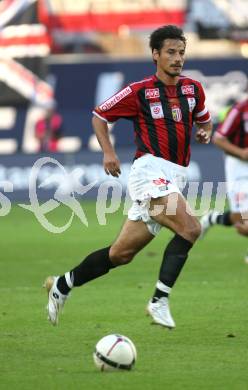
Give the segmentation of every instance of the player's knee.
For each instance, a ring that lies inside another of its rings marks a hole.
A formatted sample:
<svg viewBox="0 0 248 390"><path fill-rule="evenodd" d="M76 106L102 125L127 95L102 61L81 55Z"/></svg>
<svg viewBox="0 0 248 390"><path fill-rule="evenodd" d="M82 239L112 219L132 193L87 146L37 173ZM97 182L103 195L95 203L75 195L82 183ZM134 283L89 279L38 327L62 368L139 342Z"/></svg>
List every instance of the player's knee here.
<svg viewBox="0 0 248 390"><path fill-rule="evenodd" d="M196 218L191 218L189 219L184 221L184 223L180 223L177 225L176 232L187 240L193 243L195 242L200 235L201 233L201 226L199 222Z"/></svg>
<svg viewBox="0 0 248 390"><path fill-rule="evenodd" d="M197 219L193 219L187 226L185 230L185 234L186 234L188 240L192 242L195 242L199 237L201 233L201 226L198 220Z"/></svg>
<svg viewBox="0 0 248 390"><path fill-rule="evenodd" d="M131 262L135 255L134 251L125 249L121 249L117 247L113 246L110 249L109 256L112 263L116 265L124 265L129 263L130 262Z"/></svg>

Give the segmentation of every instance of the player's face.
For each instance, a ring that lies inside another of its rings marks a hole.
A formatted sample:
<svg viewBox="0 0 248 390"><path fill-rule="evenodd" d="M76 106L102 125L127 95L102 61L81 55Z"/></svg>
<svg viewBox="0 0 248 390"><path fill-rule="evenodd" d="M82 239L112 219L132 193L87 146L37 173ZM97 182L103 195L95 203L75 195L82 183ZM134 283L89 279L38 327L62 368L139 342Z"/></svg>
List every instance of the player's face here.
<svg viewBox="0 0 248 390"><path fill-rule="evenodd" d="M185 44L181 40L173 39L165 39L163 46L159 52L155 49L153 52L153 58L157 63L157 70L163 72L167 75L171 77L176 77L180 75L184 63L185 57Z"/></svg>

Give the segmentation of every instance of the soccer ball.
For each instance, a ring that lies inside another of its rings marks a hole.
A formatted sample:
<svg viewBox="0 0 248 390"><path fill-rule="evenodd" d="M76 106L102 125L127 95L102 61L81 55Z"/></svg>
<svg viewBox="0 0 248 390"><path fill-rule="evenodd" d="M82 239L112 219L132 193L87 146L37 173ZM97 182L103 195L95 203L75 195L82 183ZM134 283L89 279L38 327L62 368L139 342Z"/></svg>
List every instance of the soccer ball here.
<svg viewBox="0 0 248 390"><path fill-rule="evenodd" d="M132 341L127 337L123 335L116 334L112 334L104 337L100 339L96 345L93 355L94 362L97 368L101 371L126 370L131 370L136 362L137 356L136 348Z"/></svg>

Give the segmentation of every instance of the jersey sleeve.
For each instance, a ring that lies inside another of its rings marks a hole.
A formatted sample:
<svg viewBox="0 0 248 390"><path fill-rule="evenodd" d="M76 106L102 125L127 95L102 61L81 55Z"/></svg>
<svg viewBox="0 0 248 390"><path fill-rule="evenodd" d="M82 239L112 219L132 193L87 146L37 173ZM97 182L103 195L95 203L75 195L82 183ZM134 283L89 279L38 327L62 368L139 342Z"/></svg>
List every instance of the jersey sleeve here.
<svg viewBox="0 0 248 390"><path fill-rule="evenodd" d="M235 132L235 131L239 126L241 117L241 113L237 106L234 106L228 113L225 119L217 128L214 134L220 137L228 137Z"/></svg>
<svg viewBox="0 0 248 390"><path fill-rule="evenodd" d="M109 123L112 123L116 121L120 118L129 118L137 116L138 111L137 109L136 94L134 90L133 90L131 86L128 86L123 89L98 106L93 110L93 114L97 116L101 119Z"/></svg>
<svg viewBox="0 0 248 390"><path fill-rule="evenodd" d="M210 121L211 120L211 116L206 106L205 105L205 94L202 86L199 82L197 86L198 88L198 99L197 104L194 111L194 121L198 123L205 123Z"/></svg>

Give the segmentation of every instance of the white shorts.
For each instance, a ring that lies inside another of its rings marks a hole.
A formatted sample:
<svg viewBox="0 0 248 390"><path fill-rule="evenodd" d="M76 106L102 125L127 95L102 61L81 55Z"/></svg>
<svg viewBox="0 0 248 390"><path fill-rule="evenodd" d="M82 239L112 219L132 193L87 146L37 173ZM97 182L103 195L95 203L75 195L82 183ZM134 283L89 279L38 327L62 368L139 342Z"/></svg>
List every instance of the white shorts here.
<svg viewBox="0 0 248 390"><path fill-rule="evenodd" d="M231 156L225 156L225 170L227 185L227 193L231 211L241 213L248 212L248 162L239 159Z"/></svg>
<svg viewBox="0 0 248 390"><path fill-rule="evenodd" d="M135 160L131 168L128 181L128 190L133 203L128 213L128 219L134 221L141 220L146 223L149 231L154 235L158 234L161 228L161 225L151 218L149 214L150 198L157 198L167 196L172 193L177 193L181 194L181 190L185 187L186 181L186 168L165 160L162 158L154 156L150 154L146 154L136 160Z"/></svg>

